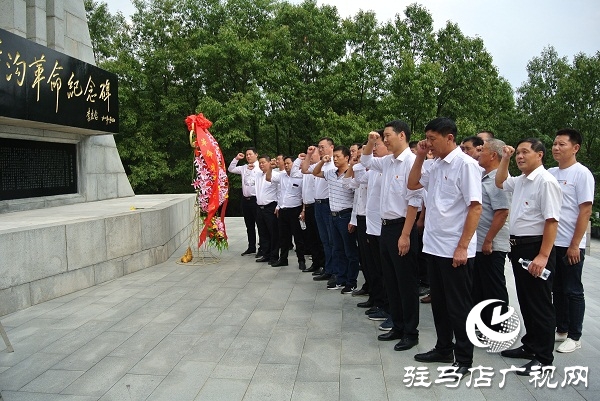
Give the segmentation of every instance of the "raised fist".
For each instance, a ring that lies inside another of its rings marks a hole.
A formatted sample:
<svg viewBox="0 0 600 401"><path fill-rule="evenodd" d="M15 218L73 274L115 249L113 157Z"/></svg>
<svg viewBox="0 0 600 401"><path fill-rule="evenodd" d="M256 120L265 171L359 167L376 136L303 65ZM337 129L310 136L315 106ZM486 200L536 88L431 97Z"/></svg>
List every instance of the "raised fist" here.
<svg viewBox="0 0 600 401"><path fill-rule="evenodd" d="M318 149L314 146L309 146L307 150L307 155L311 155Z"/></svg>
<svg viewBox="0 0 600 401"><path fill-rule="evenodd" d="M325 163L329 162L331 159L330 155L324 155L321 160Z"/></svg>
<svg viewBox="0 0 600 401"><path fill-rule="evenodd" d="M502 157L505 158L510 158L513 154L515 151L515 150L512 146L508 145L505 145L502 150Z"/></svg>
<svg viewBox="0 0 600 401"><path fill-rule="evenodd" d="M373 131L368 134L368 141L374 143L380 138L380 134L376 132Z"/></svg>
<svg viewBox="0 0 600 401"><path fill-rule="evenodd" d="M240 160L244 159L245 155L242 153L238 153L235 158L236 160Z"/></svg>

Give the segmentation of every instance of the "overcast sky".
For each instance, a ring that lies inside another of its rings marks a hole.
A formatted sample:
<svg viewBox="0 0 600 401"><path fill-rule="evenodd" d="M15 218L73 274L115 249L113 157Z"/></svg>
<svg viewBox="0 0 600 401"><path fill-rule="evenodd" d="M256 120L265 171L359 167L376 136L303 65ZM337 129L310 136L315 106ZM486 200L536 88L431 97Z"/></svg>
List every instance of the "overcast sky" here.
<svg viewBox="0 0 600 401"><path fill-rule="evenodd" d="M554 46L560 56L567 56L571 62L573 55L582 52L591 56L600 50L600 1L596 0L423 0L419 2L428 9L433 17L435 31L444 26L448 20L457 23L464 35L472 37L478 36L483 39L486 49L492 56L501 76L505 77L515 89L527 79L526 68L527 62L534 57L539 56L544 48L550 45ZM416 0L371 0L367 2L363 0L318 0L318 4L328 4L336 6L341 17L353 16L359 9L375 11L380 21L390 20L398 13L402 15L405 8ZM111 14L120 11L127 16L132 14L135 10L130 0L99 0L108 4Z"/></svg>

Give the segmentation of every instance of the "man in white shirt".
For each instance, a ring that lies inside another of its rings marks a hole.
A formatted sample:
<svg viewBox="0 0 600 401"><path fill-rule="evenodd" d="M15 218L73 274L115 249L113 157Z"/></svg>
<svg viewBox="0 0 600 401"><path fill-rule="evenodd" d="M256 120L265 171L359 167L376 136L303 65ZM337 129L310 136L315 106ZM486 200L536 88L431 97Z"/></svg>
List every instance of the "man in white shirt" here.
<svg viewBox="0 0 600 401"><path fill-rule="evenodd" d="M278 197L277 185L266 179L267 174L270 174L272 180L281 173L272 171L271 162L270 157L261 155L258 160L260 170L255 173L258 214L257 223L260 234L262 232L264 256L256 260L256 262L267 262L270 264L276 263L279 258L279 239L278 222L276 214L276 209Z"/></svg>
<svg viewBox="0 0 600 401"><path fill-rule="evenodd" d="M314 276L319 275L325 264L325 256L322 243L320 239L315 216L315 181L317 178L311 174L300 174L303 176L302 193L303 207L299 218L306 223L306 228L303 233L305 252L309 252L312 258L312 262L311 266L303 270L303 272L311 272ZM306 153L300 153L292 166L291 174L301 173L300 167L302 162L306 157ZM312 157L311 164L316 164L319 159L319 153L315 152Z"/></svg>
<svg viewBox="0 0 600 401"><path fill-rule="evenodd" d="M228 168L228 172L241 175L242 179L242 200L241 198L242 212L246 228L248 241L248 247L241 255L255 254L256 250L256 220L257 216L256 195L255 181L253 169L258 170L258 163L257 159L258 155L256 149L251 147L247 149L245 154L239 153L231 162ZM248 164L237 167L238 162L245 157ZM262 256L260 244L260 234L259 236L259 250L258 257Z"/></svg>
<svg viewBox="0 0 600 401"><path fill-rule="evenodd" d="M557 131L552 149L553 158L558 162L558 166L548 170L557 180L562 191L562 206L557 235L555 242L556 254L556 269L553 284L553 301L556 314L556 330L555 339L562 342L556 352L569 353L581 348L580 340L585 309L585 302L583 285L581 280L586 242L586 230L592 211L595 185L593 176L590 171L576 160L576 156L582 144L582 135L576 130L568 128Z"/></svg>
<svg viewBox="0 0 600 401"><path fill-rule="evenodd" d="M477 231L477 249L473 273L473 303L477 304L485 300L494 299L505 301L501 308L507 308L509 300L504 272L505 268L506 255L510 249L509 240L509 228L507 219L510 206L510 195L495 186L495 178L505 144L504 142L496 139L490 139L485 141L479 154L478 163L484 169L481 180L482 190L482 211ZM501 324L491 325L493 309L498 305L492 304L482 310L482 321L489 327L498 332L501 330Z"/></svg>
<svg viewBox="0 0 600 401"><path fill-rule="evenodd" d="M552 300L552 285L556 264L554 243L556 236L562 201L562 195L557 180L543 167L543 160L546 150L542 142L534 137L518 141L516 150L510 146L503 147L503 156L495 178L496 186L512 193L509 228L511 249L510 256L521 313L526 331L521 341L523 345L515 349L502 351L500 355L510 358L531 359L517 374L526 376L543 366L552 365L554 344L555 316ZM509 177L508 166L513 152L519 169L523 174L517 177ZM550 277L546 280L539 278L545 269L550 270ZM525 270L518 259L532 260Z"/></svg>
<svg viewBox="0 0 600 401"><path fill-rule="evenodd" d="M333 247L332 233L333 229L331 211L329 201L329 187L326 180L319 178L315 178L315 208L314 212L318 230L325 256L325 262L322 274L314 277L313 280L318 281L328 281L328 284L332 283L335 284L335 273L332 261ZM322 172L336 168L332 160L334 145L333 139L325 137L319 140L317 147L311 146L308 147L306 156L301 164L301 170L303 174L312 174L317 163L312 164L313 154L318 151L319 157L322 158L327 155L329 156L329 161L323 164L321 168Z"/></svg>
<svg viewBox="0 0 600 401"><path fill-rule="evenodd" d="M267 173L266 179L276 184L280 194L277 213L280 242L280 251L279 260L271 265L274 267L288 266L288 255L290 248L288 245L291 241L293 235L296 246L296 252L299 265L299 269L304 270L306 267L305 263L304 244L301 231L299 217L302 212L303 203L302 200L302 187L303 179L302 174L298 171L291 175L292 164L293 164L291 157L284 155L284 171L280 174L271 176L271 172Z"/></svg>
<svg viewBox="0 0 600 401"><path fill-rule="evenodd" d="M460 379L470 374L469 368L472 366L473 346L466 333L466 319L472 307L472 271L476 248L476 230L481 212L481 172L477 161L462 152L456 143L457 129L453 121L444 117L431 120L425 128L426 140L420 141L417 147L417 155L408 179L408 189L423 188L427 189L425 225L423 241L423 251L428 257L431 303L437 337L435 348L428 352L415 355L415 360L422 362L453 362ZM422 167L430 148L436 158L430 168L422 172Z"/></svg>
<svg viewBox="0 0 600 401"><path fill-rule="evenodd" d="M386 333L378 336L379 341L401 340L393 347L397 351L409 350L418 344L419 304L418 292L417 233L413 229L419 207L423 199L423 189L409 190L405 182L416 158L408 146L411 133L410 129L404 121L396 120L386 123L383 134L383 142L391 154L378 158L372 157L373 149L380 136L377 132L369 133L367 144L363 148L362 163L366 168L382 173L382 189L380 201L380 207L382 223L380 241L380 250L382 270L393 328Z"/></svg>

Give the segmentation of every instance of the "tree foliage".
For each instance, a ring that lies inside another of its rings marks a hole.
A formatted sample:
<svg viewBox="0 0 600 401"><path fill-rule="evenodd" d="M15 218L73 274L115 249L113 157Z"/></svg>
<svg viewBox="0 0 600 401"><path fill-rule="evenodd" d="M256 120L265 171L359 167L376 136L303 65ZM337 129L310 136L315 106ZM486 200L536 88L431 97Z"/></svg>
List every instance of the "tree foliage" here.
<svg viewBox="0 0 600 401"><path fill-rule="evenodd" d="M189 114L203 112L214 124L211 130L220 143L228 160L248 146L256 146L261 153L297 154L324 135L344 144L364 140L368 131L382 127L385 122L398 117L408 122L417 139L428 121L440 115L456 119L461 136L470 136L483 129L491 129L510 144L525 136L539 136L548 143L557 129L569 125L583 131L585 142L581 154L595 172L599 167L593 157L600 144L595 128L599 119L600 55L577 54L572 63L549 47L527 65L528 79L514 94L509 82L500 76L481 38L464 36L458 25L450 22L436 32L430 12L420 4L412 4L388 21L379 22L373 12L361 11L343 20L334 7L307 0L297 4L276 0L133 0L137 11L127 20L119 13L111 15L103 2L85 0L96 64L119 75L120 133L115 139L131 182L137 193L191 191L191 153L183 120Z"/></svg>

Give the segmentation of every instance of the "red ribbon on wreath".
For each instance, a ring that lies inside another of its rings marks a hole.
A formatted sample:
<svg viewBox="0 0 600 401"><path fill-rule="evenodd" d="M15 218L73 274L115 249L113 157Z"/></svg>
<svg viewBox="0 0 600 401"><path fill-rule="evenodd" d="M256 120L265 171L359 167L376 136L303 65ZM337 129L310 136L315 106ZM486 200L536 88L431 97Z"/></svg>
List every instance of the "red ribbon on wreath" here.
<svg viewBox="0 0 600 401"><path fill-rule="evenodd" d="M189 131L194 131L196 135L195 148L195 155L197 156L201 154L212 178L212 183L210 188L206 191L208 198L207 214L199 237L198 248L206 241L208 228L222 203L220 219L223 224L223 228L225 239L227 238L224 228L224 221L228 199L227 195L221 204L220 197L221 190L227 190L228 186L227 176L225 168L225 162L220 148L217 142L207 129L212 126L212 122L204 117L203 113L188 116L185 121ZM219 174L222 170L223 174Z"/></svg>

